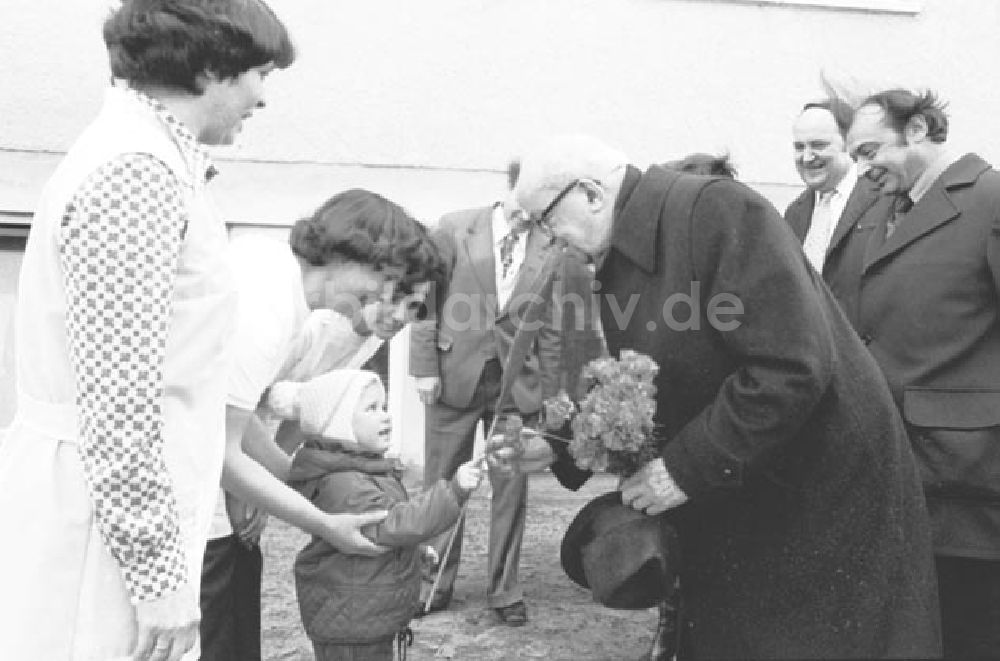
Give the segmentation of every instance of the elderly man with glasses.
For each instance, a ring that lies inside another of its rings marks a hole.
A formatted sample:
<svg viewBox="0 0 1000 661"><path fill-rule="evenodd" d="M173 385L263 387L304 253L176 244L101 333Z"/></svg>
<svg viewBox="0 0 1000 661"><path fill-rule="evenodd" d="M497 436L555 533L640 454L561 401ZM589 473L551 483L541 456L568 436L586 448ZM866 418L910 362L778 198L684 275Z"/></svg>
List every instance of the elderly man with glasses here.
<svg viewBox="0 0 1000 661"><path fill-rule="evenodd" d="M548 231L592 256L597 265L602 326L612 355L627 347L652 356L661 366L656 382L661 455L621 485L623 503L652 516L670 510L683 547L680 658L850 658L931 657L940 653L937 604L928 525L916 465L884 379L821 279L807 267L799 246L775 209L751 189L727 178L691 176L654 166L642 172L618 151L590 138L570 137L552 140L524 158L516 195L521 205ZM523 472L551 464L566 478L568 456L554 457L553 444L525 433L518 464ZM673 303L686 296L690 315L679 314Z"/></svg>

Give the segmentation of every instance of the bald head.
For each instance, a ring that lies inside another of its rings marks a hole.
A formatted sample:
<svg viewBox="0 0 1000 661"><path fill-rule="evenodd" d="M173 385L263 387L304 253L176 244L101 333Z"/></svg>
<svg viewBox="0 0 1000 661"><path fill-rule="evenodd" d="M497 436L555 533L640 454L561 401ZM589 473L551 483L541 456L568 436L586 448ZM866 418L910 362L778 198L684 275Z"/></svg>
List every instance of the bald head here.
<svg viewBox="0 0 1000 661"><path fill-rule="evenodd" d="M834 115L830 110L819 107L808 107L798 116L793 125L793 148L796 167L803 181L809 189L816 191L828 191L838 186L852 165L852 161L846 149L845 139Z"/></svg>

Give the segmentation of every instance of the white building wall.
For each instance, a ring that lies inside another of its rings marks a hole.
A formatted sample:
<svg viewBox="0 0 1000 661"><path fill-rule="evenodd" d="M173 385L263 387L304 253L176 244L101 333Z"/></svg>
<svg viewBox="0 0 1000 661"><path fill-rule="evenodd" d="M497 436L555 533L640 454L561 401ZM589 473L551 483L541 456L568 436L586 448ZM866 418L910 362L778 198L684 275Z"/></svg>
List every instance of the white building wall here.
<svg viewBox="0 0 1000 661"><path fill-rule="evenodd" d="M533 140L556 131L593 132L620 146L642 163L673 158L691 151L730 148L746 180L771 185L798 185L788 151L788 125L802 101L817 94L819 70L877 85L898 83L933 87L952 102L956 142L995 154L1000 138L990 131L995 86L990 65L999 51L1000 4L992 0L927 0L920 14L896 14L704 0L398 0L272 0L290 27L301 52L299 62L270 80L270 110L253 119L233 157L271 161L442 169L494 169ZM0 132L4 148L63 151L96 110L107 71L99 31L107 0L4 0L0 45Z"/></svg>
<svg viewBox="0 0 1000 661"><path fill-rule="evenodd" d="M730 151L742 178L783 208L801 189L791 159L789 125L803 102L820 95L819 71L856 85L860 91L893 85L931 87L951 102L952 143L995 161L1000 150L994 112L999 100L991 65L1000 60L1000 3L995 0L828 0L756 0L365 0L271 0L288 25L299 49L299 61L268 80L268 108L250 121L237 146L221 151L223 175L213 184L222 214L231 222L288 225L337 190L357 185L381 192L431 223L444 211L487 203L502 193L504 162L543 136L559 132L590 132L622 148L640 165L677 158L691 151ZM99 27L110 3L105 0L2 0L0 20L0 211L28 211L60 154L96 112L108 73ZM11 256L0 255L0 330L9 315ZM10 417L8 358L0 363L0 427ZM399 399L407 430L419 429L420 406L410 392ZM847 4L902 11L844 9ZM13 355L4 345L0 357Z"/></svg>

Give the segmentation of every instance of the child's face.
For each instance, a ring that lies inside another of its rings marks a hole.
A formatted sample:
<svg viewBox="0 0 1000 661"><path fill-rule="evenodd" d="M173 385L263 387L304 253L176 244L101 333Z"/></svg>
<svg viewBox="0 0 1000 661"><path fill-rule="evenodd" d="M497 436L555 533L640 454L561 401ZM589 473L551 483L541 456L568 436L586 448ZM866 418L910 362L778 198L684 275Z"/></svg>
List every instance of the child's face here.
<svg viewBox="0 0 1000 661"><path fill-rule="evenodd" d="M356 442L360 449L365 451L383 453L389 448L391 436L391 420L386 408L386 398L384 389L380 383L373 383L366 387L358 401L353 417L352 423Z"/></svg>

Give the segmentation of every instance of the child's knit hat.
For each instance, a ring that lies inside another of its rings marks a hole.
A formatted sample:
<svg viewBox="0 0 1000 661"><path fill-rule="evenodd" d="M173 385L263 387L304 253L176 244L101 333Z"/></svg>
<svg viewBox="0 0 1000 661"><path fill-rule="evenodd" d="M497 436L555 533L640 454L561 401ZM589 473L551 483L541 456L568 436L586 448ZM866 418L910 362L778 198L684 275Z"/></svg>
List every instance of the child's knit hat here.
<svg viewBox="0 0 1000 661"><path fill-rule="evenodd" d="M353 416L358 402L364 390L373 383L382 386L377 374L368 370L337 369L303 383L281 382L273 385L269 397L269 404L274 413L285 419L297 419L304 433L332 440L356 441L353 426Z"/></svg>

